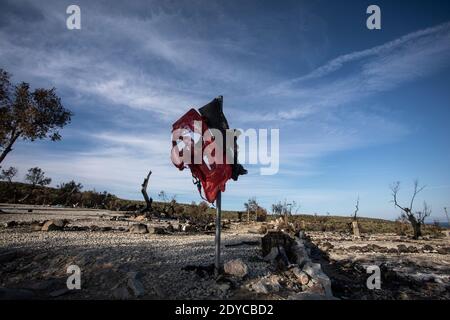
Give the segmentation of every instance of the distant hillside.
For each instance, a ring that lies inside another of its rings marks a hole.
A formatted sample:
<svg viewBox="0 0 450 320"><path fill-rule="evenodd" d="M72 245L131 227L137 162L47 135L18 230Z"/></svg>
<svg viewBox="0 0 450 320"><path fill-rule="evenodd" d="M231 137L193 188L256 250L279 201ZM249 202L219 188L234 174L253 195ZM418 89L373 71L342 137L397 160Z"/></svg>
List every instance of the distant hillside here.
<svg viewBox="0 0 450 320"><path fill-rule="evenodd" d="M0 182L0 203L17 203L22 199L27 198L20 203L24 204L47 205L62 205L70 207L74 206L88 208L93 208L132 212L142 209L145 205L144 201L122 199L105 191L100 193L94 190L83 191L71 194L68 190L64 190L52 187L33 187L29 184L17 182L10 184L6 182ZM299 224L299 226L307 231L320 231L351 232L351 217L300 214L289 217L290 222ZM214 221L215 209L206 203L194 204L181 204L169 199L165 201L154 201L153 206L157 212L164 213L169 216L180 218L200 218ZM409 224L382 219L358 217L361 233L394 233L407 236L412 230ZM235 211L223 210L223 219L237 220L240 214L242 221L247 221L247 213L242 211ZM426 225L424 228L425 234L439 234L440 227L432 225ZM266 219L271 220L279 217L269 214ZM250 218L253 222L256 217L252 214Z"/></svg>

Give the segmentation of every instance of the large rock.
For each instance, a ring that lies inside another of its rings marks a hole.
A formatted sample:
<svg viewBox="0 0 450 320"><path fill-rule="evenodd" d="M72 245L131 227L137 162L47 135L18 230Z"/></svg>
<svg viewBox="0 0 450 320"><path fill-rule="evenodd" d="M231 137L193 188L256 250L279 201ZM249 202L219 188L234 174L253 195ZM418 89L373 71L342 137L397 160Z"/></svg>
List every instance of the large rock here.
<svg viewBox="0 0 450 320"><path fill-rule="evenodd" d="M236 260L231 260L226 262L224 265L224 272L227 274L237 277L242 278L246 276L248 272L248 268L246 264L240 259L234 259Z"/></svg>
<svg viewBox="0 0 450 320"><path fill-rule="evenodd" d="M149 232L147 226L144 224L135 224L130 227L130 231L131 233L140 234L144 234Z"/></svg>
<svg viewBox="0 0 450 320"><path fill-rule="evenodd" d="M64 228L65 224L64 220L50 220L45 222L41 229L43 231L56 231L61 230Z"/></svg>
<svg viewBox="0 0 450 320"><path fill-rule="evenodd" d="M41 231L42 229L43 224L41 224L41 223L37 221L33 221L31 224L31 230L34 231Z"/></svg>

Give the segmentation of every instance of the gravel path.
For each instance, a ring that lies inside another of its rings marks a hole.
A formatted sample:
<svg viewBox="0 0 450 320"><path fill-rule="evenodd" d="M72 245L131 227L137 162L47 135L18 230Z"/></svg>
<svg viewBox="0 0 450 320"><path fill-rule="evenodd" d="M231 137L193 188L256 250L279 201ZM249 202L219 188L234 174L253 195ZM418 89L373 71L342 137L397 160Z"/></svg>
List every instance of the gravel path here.
<svg viewBox="0 0 450 320"><path fill-rule="evenodd" d="M0 287L25 289L46 288L36 293L38 298L46 298L53 292L65 287L67 266L74 264L80 267L82 276L82 289L59 295L60 299L89 298L111 299L117 297L117 288L126 282L130 273L137 272L145 292L140 298L163 299L195 299L214 298L223 299L230 296L234 284L216 282L211 275L200 276L193 270L187 271L182 268L189 266L208 266L214 262L214 235L204 234L187 234L177 233L172 235L138 234L115 231L53 231L49 232L31 231L29 225L20 225L16 227L0 229L0 254L15 253L15 258L0 267ZM0 214L0 220L2 224L9 221L23 222L42 221L49 219L70 219L70 225L84 226L91 225L117 227L125 227L136 222L128 221L111 221L110 218L118 213L108 211L35 209L29 214L24 208L19 214L17 209L5 209L3 206L2 211L12 213ZM230 229L224 230L222 240L222 257L224 261L240 258L249 266L249 279L267 274L267 263L260 258L260 245L246 245L230 247L224 245L246 241L258 241L262 236L248 233L246 229L233 224ZM149 221L147 225L160 225L165 222Z"/></svg>

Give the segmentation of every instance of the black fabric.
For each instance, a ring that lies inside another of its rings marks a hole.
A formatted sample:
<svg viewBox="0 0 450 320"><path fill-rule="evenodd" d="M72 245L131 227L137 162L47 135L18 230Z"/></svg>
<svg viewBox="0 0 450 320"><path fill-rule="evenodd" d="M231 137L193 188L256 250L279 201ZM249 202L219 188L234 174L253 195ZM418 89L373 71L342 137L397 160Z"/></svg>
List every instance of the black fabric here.
<svg viewBox="0 0 450 320"><path fill-rule="evenodd" d="M219 98L215 98L209 103L199 109L200 114L204 117L206 121L209 128L214 128L220 130L224 136L227 129L229 129L229 125L227 120L223 112L223 108L221 100Z"/></svg>
<svg viewBox="0 0 450 320"><path fill-rule="evenodd" d="M220 97L214 99L209 103L199 109L200 114L204 117L207 124L210 129L217 129L222 132L223 140L223 146L226 146L226 132L229 127L228 122L223 112L222 98ZM236 181L240 175L247 174L247 170L240 164L239 164L237 159L238 155L237 137L235 137L233 150L230 150L234 156L232 164L232 179ZM226 154L230 154L228 151Z"/></svg>

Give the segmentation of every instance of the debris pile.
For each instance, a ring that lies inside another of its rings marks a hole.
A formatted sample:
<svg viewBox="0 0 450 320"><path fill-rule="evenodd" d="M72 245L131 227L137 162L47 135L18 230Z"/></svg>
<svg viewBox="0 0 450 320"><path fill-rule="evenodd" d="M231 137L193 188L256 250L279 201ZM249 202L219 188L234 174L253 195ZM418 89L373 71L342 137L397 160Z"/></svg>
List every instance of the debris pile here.
<svg viewBox="0 0 450 320"><path fill-rule="evenodd" d="M307 239L300 232L301 237L293 237L286 232L274 228L266 233L261 240L261 247L264 260L270 264L269 268L273 271L265 276L251 280L247 287L251 291L257 294L274 295L289 299L335 299L331 289L331 282L328 276L323 272L320 264L312 261L310 257L310 250Z"/></svg>

